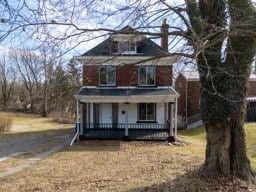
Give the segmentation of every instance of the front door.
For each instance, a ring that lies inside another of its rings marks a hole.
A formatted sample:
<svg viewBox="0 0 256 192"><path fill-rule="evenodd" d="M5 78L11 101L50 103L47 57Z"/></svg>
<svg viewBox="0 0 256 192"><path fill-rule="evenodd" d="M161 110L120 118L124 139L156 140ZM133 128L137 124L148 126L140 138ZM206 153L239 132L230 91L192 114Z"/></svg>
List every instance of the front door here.
<svg viewBox="0 0 256 192"><path fill-rule="evenodd" d="M112 127L112 104L101 104L101 123L106 125L103 126L105 127Z"/></svg>

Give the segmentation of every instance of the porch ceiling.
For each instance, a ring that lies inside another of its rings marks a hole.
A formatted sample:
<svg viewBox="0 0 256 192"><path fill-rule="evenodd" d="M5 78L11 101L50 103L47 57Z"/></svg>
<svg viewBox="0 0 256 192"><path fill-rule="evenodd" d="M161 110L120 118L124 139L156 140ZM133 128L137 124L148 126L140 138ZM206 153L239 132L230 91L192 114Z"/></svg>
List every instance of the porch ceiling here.
<svg viewBox="0 0 256 192"><path fill-rule="evenodd" d="M177 92L171 87L149 87L143 88L139 87L131 88L126 88L106 87L84 87L78 92L77 96L80 102L84 102L105 103L134 103L157 102L174 102L177 97L179 96Z"/></svg>

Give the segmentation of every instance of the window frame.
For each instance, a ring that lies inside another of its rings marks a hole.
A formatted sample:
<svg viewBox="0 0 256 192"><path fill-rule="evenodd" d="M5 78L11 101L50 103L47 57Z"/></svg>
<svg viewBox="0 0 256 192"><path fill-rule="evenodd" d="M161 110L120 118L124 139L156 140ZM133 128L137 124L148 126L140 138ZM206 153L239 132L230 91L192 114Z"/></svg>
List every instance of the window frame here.
<svg viewBox="0 0 256 192"><path fill-rule="evenodd" d="M98 79L99 77L99 86L116 86L116 67L112 65L103 65L99 66L98 72L99 76ZM107 68L107 74L104 75L106 75L106 79L107 83L106 84L102 84L101 81L101 68L102 68L105 67ZM114 68L113 73L114 71L114 83L110 84L109 83L109 76L108 78L109 74L108 74L109 72L109 67L113 67Z"/></svg>
<svg viewBox="0 0 256 192"><path fill-rule="evenodd" d="M156 86L156 67L151 65L149 66L139 66L138 69L138 76L137 81L138 79L138 85L142 87L151 87ZM153 80L154 78L154 84L147 84L147 75L146 78L146 84L141 84L140 81L140 69L143 68L148 68L149 67L153 67L153 72L154 76Z"/></svg>
<svg viewBox="0 0 256 192"><path fill-rule="evenodd" d="M156 103L138 103L137 106L137 112L138 110L137 115L137 122L141 123L145 122L146 123L151 123L149 122L153 123L157 123L156 118L156 107L157 107ZM147 117L147 104L153 104L154 108L154 119L152 120L148 120ZM144 120L140 119L140 105L142 104L146 104L146 111L145 109L146 113L146 119Z"/></svg>
<svg viewBox="0 0 256 192"><path fill-rule="evenodd" d="M123 55L128 54L137 54L137 42L132 42L127 41L123 42L118 42L117 45L117 53L122 54L120 55L125 54ZM127 46L128 50L131 44L134 44L134 51L132 51L126 50L122 51L120 45L123 43L128 44Z"/></svg>

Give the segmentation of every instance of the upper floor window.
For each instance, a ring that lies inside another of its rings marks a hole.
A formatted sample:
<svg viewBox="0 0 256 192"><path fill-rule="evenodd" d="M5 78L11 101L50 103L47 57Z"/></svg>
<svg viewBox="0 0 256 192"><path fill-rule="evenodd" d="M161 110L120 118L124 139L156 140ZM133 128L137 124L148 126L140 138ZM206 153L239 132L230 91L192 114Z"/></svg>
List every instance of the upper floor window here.
<svg viewBox="0 0 256 192"><path fill-rule="evenodd" d="M135 42L131 42L125 41L127 42L121 42L113 41L113 45L112 45L113 47L112 48L114 53L127 54L136 54L137 52L137 46Z"/></svg>
<svg viewBox="0 0 256 192"><path fill-rule="evenodd" d="M99 72L100 84L101 85L111 86L115 86L116 82L116 74L115 67L113 66L100 66Z"/></svg>
<svg viewBox="0 0 256 192"><path fill-rule="evenodd" d="M147 66L145 67L139 67L138 77L139 85L142 86L154 86L155 84L155 67L153 66Z"/></svg>
<svg viewBox="0 0 256 192"><path fill-rule="evenodd" d="M132 42L119 42L118 45L118 49L119 53L123 54L128 53L135 53L137 52L136 48L136 44Z"/></svg>

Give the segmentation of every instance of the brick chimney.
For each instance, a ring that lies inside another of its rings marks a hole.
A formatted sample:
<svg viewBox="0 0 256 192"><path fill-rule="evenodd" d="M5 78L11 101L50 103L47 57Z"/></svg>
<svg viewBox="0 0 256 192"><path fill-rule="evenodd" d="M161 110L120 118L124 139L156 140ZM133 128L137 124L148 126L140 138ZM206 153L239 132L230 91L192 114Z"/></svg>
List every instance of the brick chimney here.
<svg viewBox="0 0 256 192"><path fill-rule="evenodd" d="M169 25L167 23L167 19L165 18L162 23L161 30L162 35L161 40L161 46L164 50L168 51L168 41Z"/></svg>

